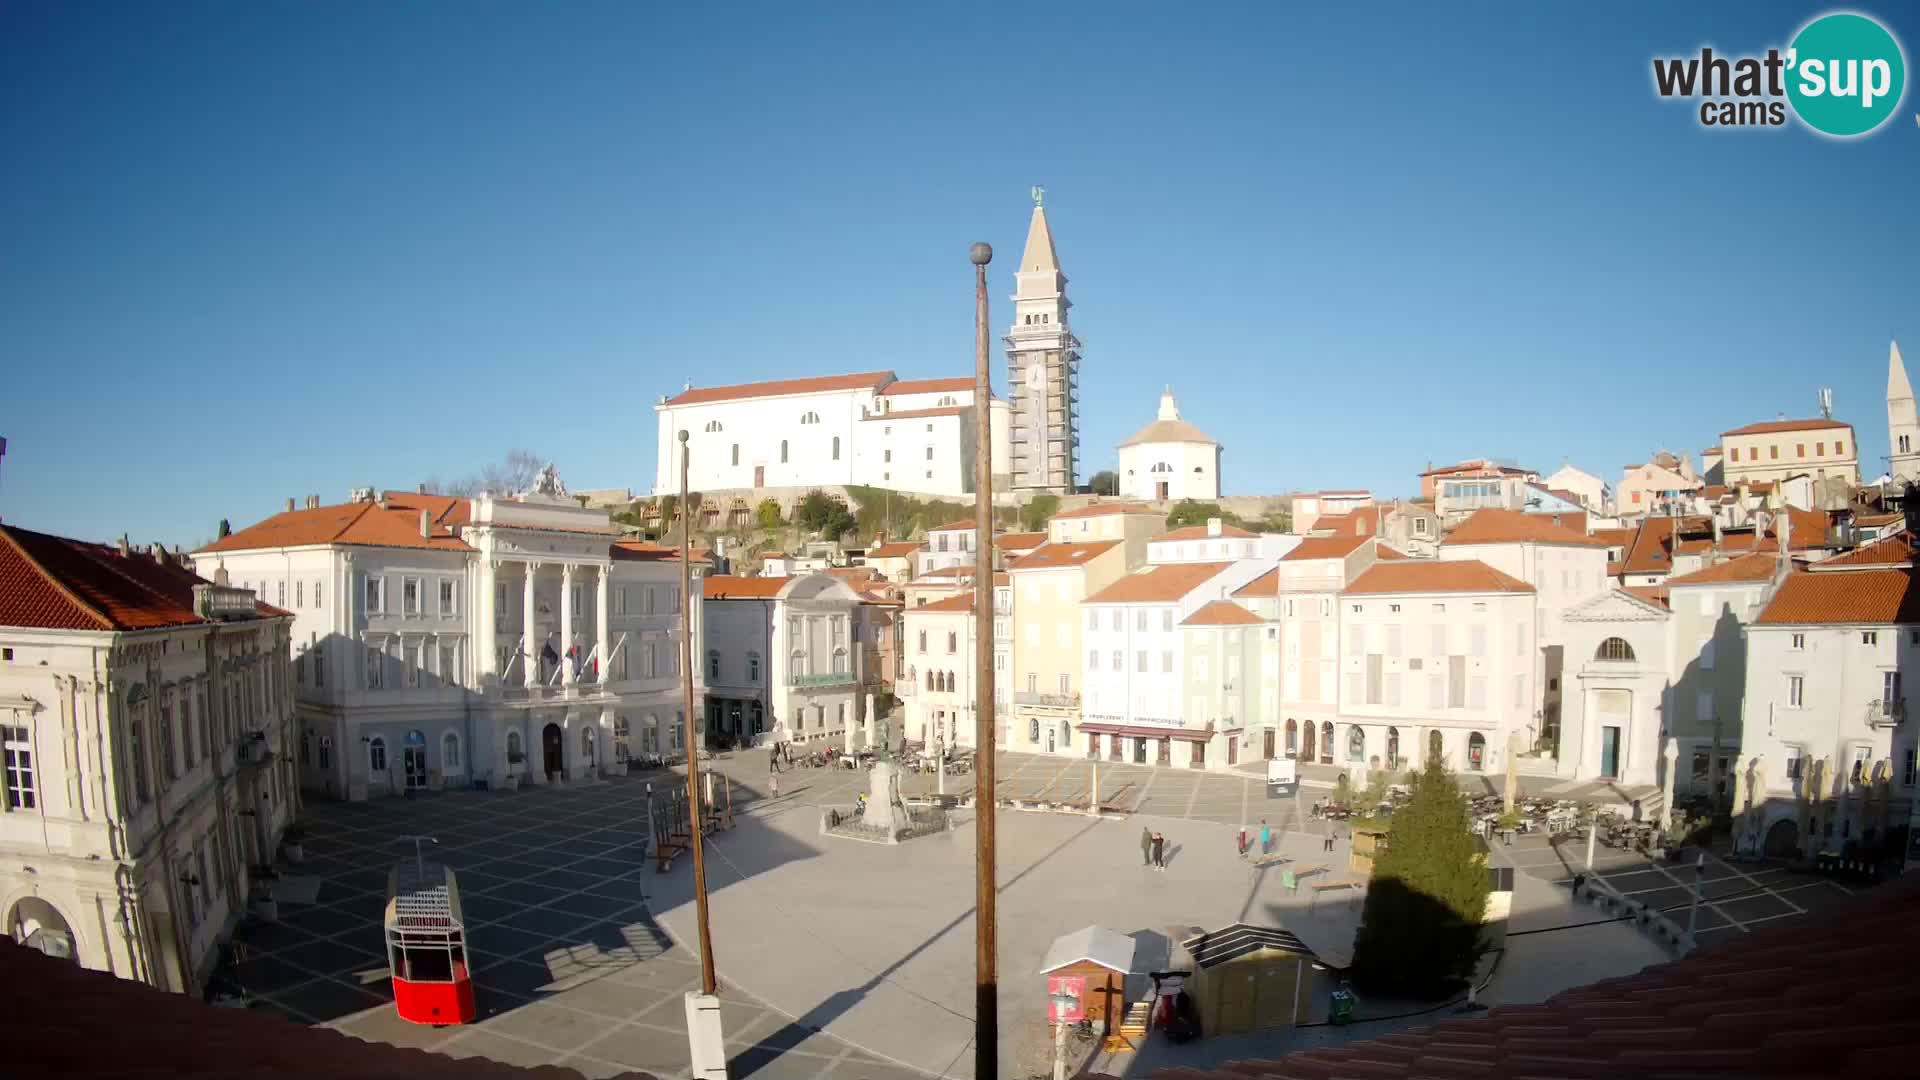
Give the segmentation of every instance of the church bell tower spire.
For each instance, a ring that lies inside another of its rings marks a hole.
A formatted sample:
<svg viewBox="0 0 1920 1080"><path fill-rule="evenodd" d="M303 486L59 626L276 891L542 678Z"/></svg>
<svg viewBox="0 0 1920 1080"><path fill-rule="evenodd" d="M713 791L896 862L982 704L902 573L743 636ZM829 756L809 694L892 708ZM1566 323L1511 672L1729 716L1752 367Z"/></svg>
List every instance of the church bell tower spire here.
<svg viewBox="0 0 1920 1080"><path fill-rule="evenodd" d="M1013 325L1004 339L1008 362L1011 399L1012 486L1016 491L1070 494L1075 490L1078 449L1077 382L1080 344L1070 329L1066 274L1061 271L1053 237L1043 204L1044 188L1033 188L1034 206L1024 249L1016 269Z"/></svg>

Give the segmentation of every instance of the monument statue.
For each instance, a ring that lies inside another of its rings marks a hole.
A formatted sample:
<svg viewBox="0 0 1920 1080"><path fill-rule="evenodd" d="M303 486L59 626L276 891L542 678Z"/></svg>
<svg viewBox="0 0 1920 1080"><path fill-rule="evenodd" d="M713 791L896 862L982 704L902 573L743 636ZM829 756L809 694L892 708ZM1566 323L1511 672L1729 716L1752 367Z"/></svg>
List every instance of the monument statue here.
<svg viewBox="0 0 1920 1080"><path fill-rule="evenodd" d="M549 462L536 478L533 493L551 498L566 498L568 494L566 487L559 477L555 463Z"/></svg>
<svg viewBox="0 0 1920 1080"><path fill-rule="evenodd" d="M866 804L861 815L861 824L866 827L884 831L890 836L906 831L912 822L899 791L899 768L890 761L883 759L875 763L870 770L870 786Z"/></svg>

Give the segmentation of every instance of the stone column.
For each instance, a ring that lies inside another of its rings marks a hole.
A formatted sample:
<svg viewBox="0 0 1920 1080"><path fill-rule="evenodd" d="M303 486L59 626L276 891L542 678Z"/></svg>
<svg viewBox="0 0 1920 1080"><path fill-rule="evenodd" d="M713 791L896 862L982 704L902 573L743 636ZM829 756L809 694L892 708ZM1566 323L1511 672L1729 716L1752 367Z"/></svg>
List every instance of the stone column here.
<svg viewBox="0 0 1920 1080"><path fill-rule="evenodd" d="M561 658L560 662L561 682L563 686L572 685L575 681L572 650L574 646L572 590L575 578L575 567L571 564L563 564L561 578L558 652Z"/></svg>
<svg viewBox="0 0 1920 1080"><path fill-rule="evenodd" d="M522 641L523 663L523 683L528 689L538 685L539 659L535 622L535 563L531 560L524 562L525 572L523 592L523 620ZM540 769L529 770L538 773ZM533 757L530 749L529 758Z"/></svg>
<svg viewBox="0 0 1920 1080"><path fill-rule="evenodd" d="M473 607L473 628L469 638L473 654L471 665L475 686L485 686L497 670L496 598L496 581L500 562L489 559L477 563L477 594Z"/></svg>
<svg viewBox="0 0 1920 1080"><path fill-rule="evenodd" d="M1664 831L1672 828L1675 792L1675 773L1679 751L1677 739L1671 737L1667 740L1663 755L1666 765L1664 784L1664 801L1661 819L1661 827Z"/></svg>
<svg viewBox="0 0 1920 1080"><path fill-rule="evenodd" d="M612 706L602 707L599 719L600 729L596 736L596 771L601 775L607 775L618 760L618 755L615 748L616 712ZM631 738L631 726L628 737Z"/></svg>
<svg viewBox="0 0 1920 1080"><path fill-rule="evenodd" d="M596 638L598 662L598 682L605 686L611 679L613 642L610 637L609 625L610 583L611 566L601 566L598 573L596 597Z"/></svg>

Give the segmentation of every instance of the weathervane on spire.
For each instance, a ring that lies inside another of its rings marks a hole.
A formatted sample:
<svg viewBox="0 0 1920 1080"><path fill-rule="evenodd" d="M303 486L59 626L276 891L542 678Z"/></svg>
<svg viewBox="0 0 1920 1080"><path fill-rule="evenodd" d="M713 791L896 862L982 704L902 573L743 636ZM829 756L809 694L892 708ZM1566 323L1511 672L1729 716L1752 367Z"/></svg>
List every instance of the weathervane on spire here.
<svg viewBox="0 0 1920 1080"><path fill-rule="evenodd" d="M1031 188L1031 197L1037 209L1042 206L1045 189L1043 186L1036 185Z"/></svg>

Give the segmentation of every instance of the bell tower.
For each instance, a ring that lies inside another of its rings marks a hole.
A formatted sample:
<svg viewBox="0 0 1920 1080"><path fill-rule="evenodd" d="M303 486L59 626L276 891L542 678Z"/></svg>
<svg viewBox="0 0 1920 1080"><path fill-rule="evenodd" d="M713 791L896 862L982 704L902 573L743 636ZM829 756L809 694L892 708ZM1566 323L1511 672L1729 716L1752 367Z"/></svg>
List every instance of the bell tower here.
<svg viewBox="0 0 1920 1080"><path fill-rule="evenodd" d="M1009 367L1011 462L1011 486L1017 492L1069 494L1075 490L1078 447L1077 382L1080 344L1070 329L1067 278L1061 270L1043 204L1044 188L1032 188L1034 206L1024 250L1015 269L1014 322L1004 341Z"/></svg>
<svg viewBox="0 0 1920 1080"><path fill-rule="evenodd" d="M1890 344L1887 401L1890 446L1889 473L1897 480L1920 480L1920 417L1917 413L1915 397L1897 343Z"/></svg>

